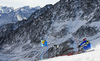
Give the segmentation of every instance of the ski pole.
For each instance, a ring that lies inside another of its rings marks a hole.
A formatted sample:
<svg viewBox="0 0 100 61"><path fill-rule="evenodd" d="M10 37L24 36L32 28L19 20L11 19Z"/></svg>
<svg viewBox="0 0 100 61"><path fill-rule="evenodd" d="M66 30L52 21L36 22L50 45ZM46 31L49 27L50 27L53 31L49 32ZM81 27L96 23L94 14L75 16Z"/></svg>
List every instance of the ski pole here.
<svg viewBox="0 0 100 61"><path fill-rule="evenodd" d="M77 46L78 45L78 41L76 37Z"/></svg>

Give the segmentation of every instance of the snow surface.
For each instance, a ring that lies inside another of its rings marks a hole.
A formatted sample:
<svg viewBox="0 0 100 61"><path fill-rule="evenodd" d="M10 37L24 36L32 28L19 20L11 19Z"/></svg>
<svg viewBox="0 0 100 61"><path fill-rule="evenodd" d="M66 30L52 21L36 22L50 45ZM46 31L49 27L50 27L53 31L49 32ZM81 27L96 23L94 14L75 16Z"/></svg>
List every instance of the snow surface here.
<svg viewBox="0 0 100 61"><path fill-rule="evenodd" d="M53 58L42 60L39 61L100 61L100 38L96 39L96 40L91 42L93 47L94 51L83 53L70 56L66 56L68 55L64 56L61 56Z"/></svg>

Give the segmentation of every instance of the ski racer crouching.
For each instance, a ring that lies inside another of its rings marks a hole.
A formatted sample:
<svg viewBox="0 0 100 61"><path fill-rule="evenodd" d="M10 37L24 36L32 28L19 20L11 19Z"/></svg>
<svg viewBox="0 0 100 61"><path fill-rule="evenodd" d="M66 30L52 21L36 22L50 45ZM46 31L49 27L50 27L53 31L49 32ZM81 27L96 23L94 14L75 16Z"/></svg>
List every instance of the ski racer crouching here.
<svg viewBox="0 0 100 61"><path fill-rule="evenodd" d="M82 52L84 52L89 49L91 49L91 44L88 40L87 41L85 37L83 40L83 41L78 47L79 49L82 45L83 47Z"/></svg>

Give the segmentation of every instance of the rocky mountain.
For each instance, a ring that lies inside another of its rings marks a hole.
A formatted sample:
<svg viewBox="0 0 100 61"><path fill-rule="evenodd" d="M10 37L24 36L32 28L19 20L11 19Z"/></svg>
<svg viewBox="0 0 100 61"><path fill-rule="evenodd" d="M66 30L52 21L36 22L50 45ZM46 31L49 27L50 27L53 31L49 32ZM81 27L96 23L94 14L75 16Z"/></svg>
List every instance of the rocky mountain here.
<svg viewBox="0 0 100 61"><path fill-rule="evenodd" d="M34 13L30 16L34 18L28 18L31 20L27 20L23 19L22 21L14 22L16 23L11 23L4 25L1 27L0 26L0 31L1 35L0 33L0 38L4 37L2 36L6 36L11 33L12 33L18 29L19 27L23 26L32 22L31 19L33 20L37 18L39 16L45 12L51 7L53 6L51 5L46 5L45 7L41 8L41 9L34 12ZM2 43L1 42L1 44L2 44Z"/></svg>
<svg viewBox="0 0 100 61"><path fill-rule="evenodd" d="M29 16L34 12L39 9L41 8L39 6L30 8L29 6L25 6L20 8L14 9L13 7L9 7L5 6L6 7L0 6L0 26L5 24L12 23L23 20L24 19L28 19Z"/></svg>
<svg viewBox="0 0 100 61"><path fill-rule="evenodd" d="M0 55L1 59L2 60L6 60L11 61L15 60L20 61L24 60L25 61L38 61L40 58L42 54L43 56L43 58L47 58L47 54L48 52L48 57L50 58L55 56L60 55L71 53L77 51L77 47L76 38L79 43L80 43L84 37L88 37L87 38L91 43L91 41L95 41L95 39L100 38L100 4L100 0L61 0L54 5L48 5L43 8L42 8L34 13L27 19L26 23L22 25L15 30L10 33L9 32L2 36L1 34L0 39L1 50L0 50L2 54ZM41 52L41 47L40 43L42 39L47 40L48 42L48 47L49 49L47 51L46 47L43 47ZM3 26L2 31L10 30L5 27L4 28ZM38 14L37 15L37 16L34 15ZM9 54L9 58L8 56ZM41 12L43 13L40 13ZM60 47L57 47L58 46Z"/></svg>

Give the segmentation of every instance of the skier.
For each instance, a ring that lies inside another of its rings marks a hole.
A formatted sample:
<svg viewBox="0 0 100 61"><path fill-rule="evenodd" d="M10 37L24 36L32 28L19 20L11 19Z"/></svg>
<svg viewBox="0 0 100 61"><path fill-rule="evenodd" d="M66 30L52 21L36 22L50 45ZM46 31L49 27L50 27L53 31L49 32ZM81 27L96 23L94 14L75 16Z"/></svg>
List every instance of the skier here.
<svg viewBox="0 0 100 61"><path fill-rule="evenodd" d="M83 41L78 47L79 49L82 45L83 46L82 51L84 52L89 49L91 49L91 44L88 40L87 41L85 37L83 40Z"/></svg>

